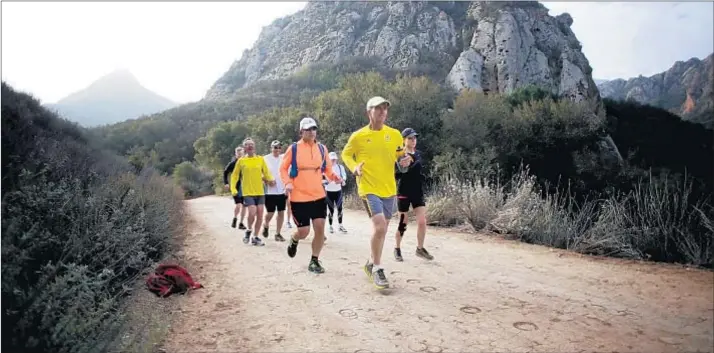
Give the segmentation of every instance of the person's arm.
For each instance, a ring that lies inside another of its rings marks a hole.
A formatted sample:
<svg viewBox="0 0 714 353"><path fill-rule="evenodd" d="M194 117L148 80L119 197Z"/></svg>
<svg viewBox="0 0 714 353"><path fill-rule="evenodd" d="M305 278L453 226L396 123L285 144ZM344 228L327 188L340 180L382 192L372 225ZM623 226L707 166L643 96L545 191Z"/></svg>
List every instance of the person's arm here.
<svg viewBox="0 0 714 353"><path fill-rule="evenodd" d="M234 195L238 194L237 185L238 180L239 178L241 167L241 163L237 160L231 174L230 182L230 186L232 195Z"/></svg>
<svg viewBox="0 0 714 353"><path fill-rule="evenodd" d="M403 167L401 164L402 159L406 156L408 156L401 134L398 130L392 128L391 132L393 141L395 141L395 148L396 170L400 173L405 173L409 170L409 165ZM412 158L409 158L411 163L413 161Z"/></svg>
<svg viewBox="0 0 714 353"><path fill-rule="evenodd" d="M268 167L267 163L263 157L262 162L262 169L263 175L266 181L273 181L275 180L271 173L269 168Z"/></svg>
<svg viewBox="0 0 714 353"><path fill-rule="evenodd" d="M286 151L281 162L280 167L280 174L279 176L285 186L292 184L292 180L289 175L289 170L291 166L292 156L292 146L289 146Z"/></svg>
<svg viewBox="0 0 714 353"><path fill-rule="evenodd" d="M237 159L236 160L232 160L232 161L228 163L224 169L223 176L224 185L227 184L229 184L229 177L233 170L235 166Z"/></svg>
<svg viewBox="0 0 714 353"><path fill-rule="evenodd" d="M358 142L356 137L357 133L352 133L343 149L341 153L341 157L345 165L353 174L355 169L358 164L357 160L355 159L355 155L357 151L357 146Z"/></svg>

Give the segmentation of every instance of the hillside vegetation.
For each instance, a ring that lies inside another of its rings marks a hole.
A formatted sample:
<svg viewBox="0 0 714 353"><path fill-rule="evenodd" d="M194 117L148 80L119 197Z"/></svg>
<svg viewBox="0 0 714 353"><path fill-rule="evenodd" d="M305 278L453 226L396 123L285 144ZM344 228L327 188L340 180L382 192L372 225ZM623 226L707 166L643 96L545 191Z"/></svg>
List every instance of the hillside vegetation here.
<svg viewBox="0 0 714 353"><path fill-rule="evenodd" d="M276 139L289 143L297 138L296 123L305 115L315 116L320 126L319 139L332 150L341 150L351 132L367 123L363 106L369 97L382 94L393 102L388 124L399 129L409 126L421 132L419 145L429 169L429 189L438 197L433 204L430 220L446 225L468 219L477 230L487 226L511 234L524 234L522 229L510 229L503 225L505 211L520 219L538 212L516 213L512 207L502 210L513 190L530 190L525 194L550 205L548 211L562 219L539 219L543 226L553 227L556 221L570 233L558 236L569 241L543 241L545 230L527 227L540 235L518 236L524 240L570 248L573 237L596 237L590 228L609 229L598 234L622 234L620 242L635 250L621 251L597 241L591 248L578 248L586 252L616 254L623 256L710 265L713 234L709 220L714 217L710 202L714 178L714 165L700 162L714 160L714 151L710 132L700 125L687 122L662 109L626 102L604 101L605 113L595 116L591 102L574 103L530 86L520 89L509 95L485 94L467 90L457 93L425 75L404 75L384 70L365 59L355 60L351 63L309 67L291 79L262 82L239 91L231 101L203 101L194 115L168 111L151 119L130 122L101 130L113 146L124 144L118 151L127 153L137 168L160 164L163 171L170 172L177 163L181 163L175 182L184 187L185 195L193 197L220 190L221 169L231 158L233 149L247 136L256 139L258 152L267 153L269 142ZM478 211L442 212L438 204L449 210L475 206L489 199L478 195L486 190L493 193L494 202L482 217L469 214ZM610 135L626 161L616 164L601 147L602 139ZM200 129L185 129L178 139L169 136L177 127L201 125ZM476 188L470 199L452 200L471 188ZM163 126L152 133L142 128L151 124ZM617 212L609 216L611 229L602 224L607 212ZM218 111L241 112L231 117ZM576 227L571 219L578 219L582 224Z"/></svg>
<svg viewBox="0 0 714 353"><path fill-rule="evenodd" d="M28 95L16 92L3 82L2 89L2 335L2 352L101 352L116 348L116 339L125 323L122 310L127 296L148 267L169 249L171 238L182 231L183 213L182 196L167 178L160 176L150 168L145 168L137 175L125 159L103 150L75 124L62 119L40 106L37 100Z"/></svg>

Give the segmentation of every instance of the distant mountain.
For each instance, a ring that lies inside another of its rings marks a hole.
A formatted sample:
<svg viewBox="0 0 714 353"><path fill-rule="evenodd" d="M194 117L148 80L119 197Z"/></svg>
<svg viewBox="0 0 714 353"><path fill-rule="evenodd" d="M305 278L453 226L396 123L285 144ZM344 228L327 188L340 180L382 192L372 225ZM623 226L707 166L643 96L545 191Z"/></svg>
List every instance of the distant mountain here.
<svg viewBox="0 0 714 353"><path fill-rule="evenodd" d="M700 123L708 127L714 127L714 53L704 59L692 58L686 61L678 61L667 71L648 77L641 76L627 80L617 79L598 83L598 87L601 97L624 101L631 100L665 109L680 116L685 120Z"/></svg>
<svg viewBox="0 0 714 353"><path fill-rule="evenodd" d="M133 74L127 70L118 70L100 78L82 90L68 96L53 104L45 104L46 108L56 111L62 116L70 120L75 121L86 127L117 123L118 122L160 112L176 106L174 102L153 92L142 86Z"/></svg>

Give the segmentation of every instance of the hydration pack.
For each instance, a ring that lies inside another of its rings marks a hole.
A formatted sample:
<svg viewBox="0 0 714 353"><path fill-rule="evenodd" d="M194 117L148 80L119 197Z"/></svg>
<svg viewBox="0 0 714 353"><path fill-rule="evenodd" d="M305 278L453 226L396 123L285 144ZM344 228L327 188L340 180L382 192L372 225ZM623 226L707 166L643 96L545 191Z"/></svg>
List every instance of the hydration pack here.
<svg viewBox="0 0 714 353"><path fill-rule="evenodd" d="M298 173L297 160L296 156L297 150L297 143L293 143L291 147L292 151L291 162L291 167L288 175L292 178L296 177ZM322 160L321 168L321 172L324 173L326 169L325 150L323 145L318 142L318 147L320 151Z"/></svg>

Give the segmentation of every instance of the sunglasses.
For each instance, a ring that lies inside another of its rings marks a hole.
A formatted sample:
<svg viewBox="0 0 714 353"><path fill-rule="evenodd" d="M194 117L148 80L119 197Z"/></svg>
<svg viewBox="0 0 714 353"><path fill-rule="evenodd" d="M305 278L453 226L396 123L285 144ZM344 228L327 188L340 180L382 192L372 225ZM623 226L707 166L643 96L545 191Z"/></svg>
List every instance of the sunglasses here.
<svg viewBox="0 0 714 353"><path fill-rule="evenodd" d="M273 146L273 149L279 149L282 147L279 145L275 146Z"/></svg>
<svg viewBox="0 0 714 353"><path fill-rule="evenodd" d="M309 128L307 129L302 130L304 131L317 131L317 127L313 127L315 126Z"/></svg>

